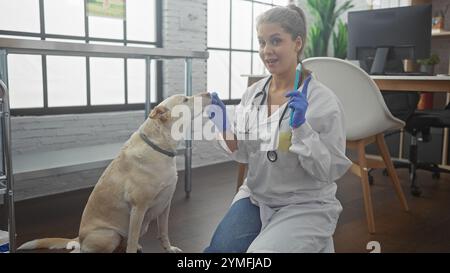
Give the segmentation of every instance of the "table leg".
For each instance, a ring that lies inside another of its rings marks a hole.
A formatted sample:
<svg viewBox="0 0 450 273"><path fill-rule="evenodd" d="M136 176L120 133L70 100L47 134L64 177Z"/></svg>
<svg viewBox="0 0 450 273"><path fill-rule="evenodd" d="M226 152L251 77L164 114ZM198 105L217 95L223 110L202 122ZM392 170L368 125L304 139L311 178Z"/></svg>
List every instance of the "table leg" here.
<svg viewBox="0 0 450 273"><path fill-rule="evenodd" d="M443 165L447 165L448 151L448 146L449 130L448 128L444 128L443 145L442 157L442 161L441 164ZM446 93L446 105L448 105L450 101L450 94L448 93Z"/></svg>

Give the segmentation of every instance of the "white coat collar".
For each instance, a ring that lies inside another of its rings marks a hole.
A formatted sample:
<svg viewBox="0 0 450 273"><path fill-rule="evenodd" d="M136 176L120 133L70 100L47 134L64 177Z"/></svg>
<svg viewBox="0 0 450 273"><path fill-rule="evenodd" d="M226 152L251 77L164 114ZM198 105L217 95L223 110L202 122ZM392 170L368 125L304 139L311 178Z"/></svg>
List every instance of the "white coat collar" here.
<svg viewBox="0 0 450 273"><path fill-rule="evenodd" d="M287 105L287 101L286 103L280 106L276 111L272 113L270 117L267 117L267 107L262 107L260 111L261 111L261 117L263 117L264 118L260 120L260 125L264 125L268 123L272 123L276 122L279 123L282 114L284 110ZM316 78L314 74L311 74L311 80L308 87L307 94L307 98L308 100L311 94L311 92L309 91L313 90L316 84ZM261 80L256 92L253 95L253 100L255 100L255 97L262 89L268 80L269 80L270 76ZM283 121L289 118L290 118L290 111L289 108L283 118ZM302 84L297 90L301 91L304 85L304 83L302 83ZM257 101L259 102L258 98L256 98ZM265 93L268 90L264 90ZM267 85L267 89L268 87L270 85Z"/></svg>

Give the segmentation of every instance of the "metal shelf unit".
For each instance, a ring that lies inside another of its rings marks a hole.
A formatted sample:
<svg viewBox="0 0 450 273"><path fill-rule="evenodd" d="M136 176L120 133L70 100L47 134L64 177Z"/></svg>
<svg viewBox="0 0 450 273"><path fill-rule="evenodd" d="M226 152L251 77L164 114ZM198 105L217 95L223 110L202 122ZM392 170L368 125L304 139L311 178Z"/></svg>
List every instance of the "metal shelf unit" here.
<svg viewBox="0 0 450 273"><path fill-rule="evenodd" d="M145 117L146 119L151 109L150 75L151 63L153 60L172 59L185 59L185 95L192 96L192 59L208 59L210 53L206 52L182 50L158 48L149 48L122 46L102 45L60 42L53 42L49 41L5 38L0 38L0 81L3 80L1 87L2 91L1 98L1 108L3 155L4 174L0 176L0 181L5 185L0 187L0 197L5 199L5 203L8 207L8 225L10 240L10 252L15 252L16 248L15 239L16 238L14 203L13 176L11 160L10 132L10 113L7 88L8 82L7 59L7 55L11 53L18 54L28 54L70 56L100 57L144 59L146 64L146 88ZM185 193L188 198L191 190L192 146L192 129L185 142L184 152L185 158Z"/></svg>

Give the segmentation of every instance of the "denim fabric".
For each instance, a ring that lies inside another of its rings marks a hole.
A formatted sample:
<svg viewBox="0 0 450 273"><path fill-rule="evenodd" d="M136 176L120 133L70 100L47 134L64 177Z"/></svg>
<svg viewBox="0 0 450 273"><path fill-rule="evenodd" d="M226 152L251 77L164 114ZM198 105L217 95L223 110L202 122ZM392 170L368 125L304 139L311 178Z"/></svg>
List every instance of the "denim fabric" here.
<svg viewBox="0 0 450 273"><path fill-rule="evenodd" d="M250 198L244 198L237 201L232 205L227 213L220 223L215 231L210 244L204 251L206 253L245 253L250 245L260 232L261 230L261 224L259 207L251 203Z"/></svg>

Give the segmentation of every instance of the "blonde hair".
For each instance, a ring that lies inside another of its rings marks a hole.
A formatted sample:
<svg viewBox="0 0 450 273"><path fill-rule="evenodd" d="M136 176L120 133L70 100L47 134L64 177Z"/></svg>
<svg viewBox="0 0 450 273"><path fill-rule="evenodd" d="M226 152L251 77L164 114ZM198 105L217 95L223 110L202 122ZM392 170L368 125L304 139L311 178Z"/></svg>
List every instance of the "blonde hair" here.
<svg viewBox="0 0 450 273"><path fill-rule="evenodd" d="M306 18L303 10L295 5L291 4L285 7L275 7L261 14L257 18L256 28L258 29L259 26L266 23L278 23L287 33L291 34L293 40L297 39L299 36L302 40L302 47L298 54L298 62L300 62L305 48L307 37L307 31Z"/></svg>

